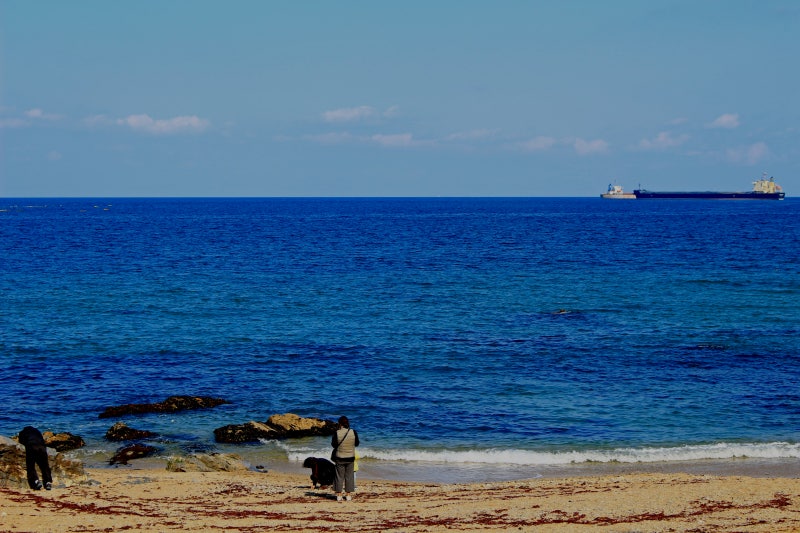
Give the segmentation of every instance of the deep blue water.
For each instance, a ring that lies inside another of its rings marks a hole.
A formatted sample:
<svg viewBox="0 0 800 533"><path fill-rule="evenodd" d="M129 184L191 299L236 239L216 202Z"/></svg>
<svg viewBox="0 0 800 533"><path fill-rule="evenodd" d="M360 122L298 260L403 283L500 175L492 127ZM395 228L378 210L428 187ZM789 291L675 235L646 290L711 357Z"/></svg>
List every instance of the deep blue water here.
<svg viewBox="0 0 800 533"><path fill-rule="evenodd" d="M25 424L80 434L100 456L116 447L102 438L112 421L96 418L106 406L159 401L176 394L217 396L233 403L213 410L124 419L130 426L162 432L164 444L213 447L213 428L287 412L326 418L348 415L361 436L366 460L482 462L532 466L573 461L644 461L732 457L800 457L800 202L648 201L605 201L598 198L476 199L0 199L0 434L12 436ZM328 453L325 439L245 447L247 452L294 460L311 453Z"/></svg>

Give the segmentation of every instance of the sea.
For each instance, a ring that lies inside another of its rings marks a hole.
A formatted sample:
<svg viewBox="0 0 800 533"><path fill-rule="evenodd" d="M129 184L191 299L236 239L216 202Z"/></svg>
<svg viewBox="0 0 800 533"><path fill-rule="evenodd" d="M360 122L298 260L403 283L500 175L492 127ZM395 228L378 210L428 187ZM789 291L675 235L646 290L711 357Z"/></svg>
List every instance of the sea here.
<svg viewBox="0 0 800 533"><path fill-rule="evenodd" d="M253 468L301 473L305 456L329 457L330 438L318 437L237 445L215 443L213 429L288 413L333 420L345 414L360 437L359 477L457 483L616 472L665 470L800 476L800 201L608 200L597 198L0 198L0 435L15 436L24 425L82 436L87 446L67 453L91 466L105 467L120 444L107 441L104 433L116 422L157 433L155 462L188 453L237 453ZM211 396L231 402L212 409L100 419L98 414L112 405L160 402L173 395Z"/></svg>

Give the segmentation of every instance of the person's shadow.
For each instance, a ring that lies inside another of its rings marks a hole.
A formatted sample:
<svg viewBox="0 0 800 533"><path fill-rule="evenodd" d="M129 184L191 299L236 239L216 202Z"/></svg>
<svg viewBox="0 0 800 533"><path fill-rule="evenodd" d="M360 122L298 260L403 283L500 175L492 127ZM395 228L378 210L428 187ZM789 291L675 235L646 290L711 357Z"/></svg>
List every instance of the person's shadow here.
<svg viewBox="0 0 800 533"><path fill-rule="evenodd" d="M323 499L329 499L336 500L336 495L333 491L333 485L319 485L321 486L316 486L312 489L306 491L305 495L309 497L315 497ZM297 488L307 488L309 485L304 485Z"/></svg>
<svg viewBox="0 0 800 533"><path fill-rule="evenodd" d="M336 494L333 492L329 492L325 489L315 489L313 490L306 491L305 495L309 497L316 497L322 499L336 500Z"/></svg>

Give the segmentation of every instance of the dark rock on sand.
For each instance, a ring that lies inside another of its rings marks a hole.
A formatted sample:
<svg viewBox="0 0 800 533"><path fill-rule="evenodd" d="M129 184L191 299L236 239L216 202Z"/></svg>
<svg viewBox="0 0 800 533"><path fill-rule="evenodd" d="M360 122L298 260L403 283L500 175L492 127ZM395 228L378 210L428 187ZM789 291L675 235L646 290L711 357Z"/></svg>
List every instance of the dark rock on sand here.
<svg viewBox="0 0 800 533"><path fill-rule="evenodd" d="M0 437L0 487L5 487L19 489L28 489L26 470L25 450L23 446L11 439L4 437ZM51 470L54 486L70 486L77 483L85 483L89 481L82 462L67 458L62 454L48 448L48 460Z"/></svg>
<svg viewBox="0 0 800 533"><path fill-rule="evenodd" d="M187 410L211 408L224 404L231 403L223 399L207 397L181 396L171 396L163 402L147 404L129 404L106 408L99 416L99 418L106 418L117 417L134 414L157 413L170 413Z"/></svg>
<svg viewBox="0 0 800 533"><path fill-rule="evenodd" d="M119 422L110 427L106 434L105 438L110 441L118 441L139 440L158 436L158 434L150 431L134 429L128 426L123 422Z"/></svg>
<svg viewBox="0 0 800 533"><path fill-rule="evenodd" d="M158 451L155 447L148 445L138 443L123 447L118 450L109 462L110 465L119 464L128 464L128 461L149 456L154 454Z"/></svg>
<svg viewBox="0 0 800 533"><path fill-rule="evenodd" d="M337 424L331 421L314 418L302 418L294 413L272 415L266 422L251 421L243 424L225 426L214 430L215 441L225 443L239 443L256 442L263 439L270 440L280 440L290 438L298 438L312 436L331 436L336 430Z"/></svg>

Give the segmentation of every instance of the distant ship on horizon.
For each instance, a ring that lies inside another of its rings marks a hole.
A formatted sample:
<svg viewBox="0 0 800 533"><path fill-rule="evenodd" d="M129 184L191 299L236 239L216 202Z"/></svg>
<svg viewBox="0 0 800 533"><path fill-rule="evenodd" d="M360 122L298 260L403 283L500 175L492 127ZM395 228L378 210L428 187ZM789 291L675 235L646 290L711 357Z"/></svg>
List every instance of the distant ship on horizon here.
<svg viewBox="0 0 800 533"><path fill-rule="evenodd" d="M774 177L767 178L765 172L761 178L753 182L753 187L752 191L730 192L704 191L694 191L690 192L684 191L651 191L644 189L636 189L631 193L625 193L621 186L611 185L606 193L601 194L601 198L650 199L721 199L744 200L783 200L786 196L780 185L774 182Z"/></svg>
<svg viewBox="0 0 800 533"><path fill-rule="evenodd" d="M712 191L690 192L674 192L650 191L643 189L637 189L632 192L637 199L724 199L747 200L784 200L785 194L780 186L774 182L774 177L766 178L766 173L764 173L761 179L754 181L752 191L740 192L718 192Z"/></svg>
<svg viewBox="0 0 800 533"><path fill-rule="evenodd" d="M624 191L622 186L609 184L607 192L600 195L601 198L612 199L634 199L637 197L632 193Z"/></svg>

